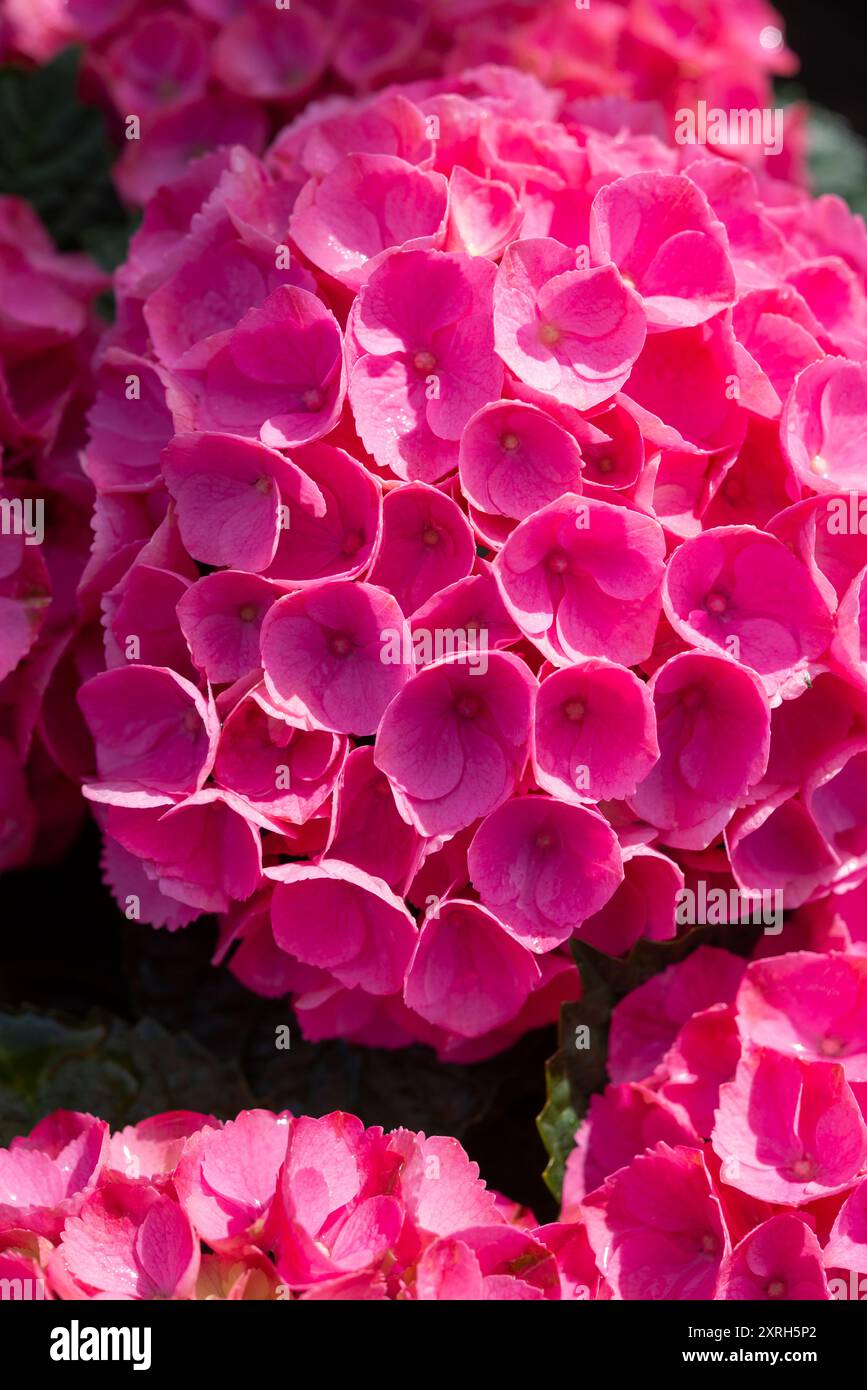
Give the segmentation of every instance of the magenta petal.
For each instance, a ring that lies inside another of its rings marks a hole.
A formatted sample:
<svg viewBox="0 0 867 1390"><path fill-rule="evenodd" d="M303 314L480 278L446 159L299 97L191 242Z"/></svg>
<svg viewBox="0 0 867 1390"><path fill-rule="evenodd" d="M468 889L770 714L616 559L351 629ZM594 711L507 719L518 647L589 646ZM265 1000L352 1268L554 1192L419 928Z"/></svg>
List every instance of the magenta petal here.
<svg viewBox="0 0 867 1390"><path fill-rule="evenodd" d="M277 945L307 964L327 969L349 989L359 985L372 994L390 994L400 989L417 939L414 921L401 899L397 898L383 881L341 861L325 859L317 865L290 864L266 871L277 883L272 902L272 924ZM323 932L322 925L327 919L328 929Z"/></svg>
<svg viewBox="0 0 867 1390"><path fill-rule="evenodd" d="M475 903L452 900L433 912L424 922L406 980L404 997L408 1006L430 1022L466 1037L474 1037L506 1023L518 1012L540 972L532 954L506 931L494 915Z"/></svg>
<svg viewBox="0 0 867 1390"><path fill-rule="evenodd" d="M484 819L469 848L468 863L471 878L485 905L532 951L546 951L568 939L588 917L599 910L615 891L623 876L619 843L605 819L586 808L569 805L545 796L514 798Z"/></svg>

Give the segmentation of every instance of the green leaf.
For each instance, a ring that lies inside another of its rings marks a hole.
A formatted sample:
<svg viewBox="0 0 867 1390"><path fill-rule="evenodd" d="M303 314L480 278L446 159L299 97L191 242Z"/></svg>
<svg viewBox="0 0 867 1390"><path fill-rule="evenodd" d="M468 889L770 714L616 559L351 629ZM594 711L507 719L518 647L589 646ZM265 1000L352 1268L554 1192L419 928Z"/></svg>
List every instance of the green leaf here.
<svg viewBox="0 0 867 1390"><path fill-rule="evenodd" d="M0 193L22 197L32 204L62 250L90 250L107 269L113 269L124 258L133 223L117 197L111 179L111 168L115 155L107 136L103 115L95 107L83 105L78 96L79 49L68 48L46 65L30 67L11 65L0 67Z"/></svg>
<svg viewBox="0 0 867 1390"><path fill-rule="evenodd" d="M547 1096L546 1103L537 1121L537 1127L549 1156L549 1161L544 1172L544 1180L559 1205L561 1199L566 1160L574 1144L574 1136L581 1117L574 1109L571 1102L572 1093L562 1051L557 1053L546 1065Z"/></svg>
<svg viewBox="0 0 867 1390"><path fill-rule="evenodd" d="M193 1109L229 1118L254 1102L237 1063L216 1060L199 1042L183 1034L173 1035L147 1018L133 1025L107 1014L95 1013L82 1023L26 1009L0 1011L0 1145L7 1145L14 1136L28 1132L43 1116L58 1108L90 1111L118 1128L156 1112L175 1109Z"/></svg>
<svg viewBox="0 0 867 1390"><path fill-rule="evenodd" d="M813 104L810 111L809 134L809 160L813 189L816 194L834 193L844 198L855 212L867 216L867 142L855 132L844 118Z"/></svg>

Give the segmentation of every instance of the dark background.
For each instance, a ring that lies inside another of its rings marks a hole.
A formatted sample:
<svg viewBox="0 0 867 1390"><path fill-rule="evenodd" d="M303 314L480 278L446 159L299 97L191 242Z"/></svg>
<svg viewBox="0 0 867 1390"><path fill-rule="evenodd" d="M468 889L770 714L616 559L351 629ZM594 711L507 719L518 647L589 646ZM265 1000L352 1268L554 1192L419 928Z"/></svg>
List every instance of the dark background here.
<svg viewBox="0 0 867 1390"><path fill-rule="evenodd" d="M776 8L785 17L787 44L801 58L801 67L796 80L813 101L844 115L861 135L867 136L867 7L861 0L776 0ZM736 6L739 0L729 0Z"/></svg>

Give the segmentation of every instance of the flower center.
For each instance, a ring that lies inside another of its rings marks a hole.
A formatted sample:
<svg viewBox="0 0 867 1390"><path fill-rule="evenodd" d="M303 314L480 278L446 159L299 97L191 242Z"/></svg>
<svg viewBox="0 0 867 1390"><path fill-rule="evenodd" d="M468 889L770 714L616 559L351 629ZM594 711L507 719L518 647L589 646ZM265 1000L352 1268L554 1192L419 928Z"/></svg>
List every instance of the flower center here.
<svg viewBox="0 0 867 1390"><path fill-rule="evenodd" d="M719 1243L716 1236L711 1233L706 1233L702 1236L701 1243L701 1248L703 1252L709 1255L715 1255L719 1248Z"/></svg>
<svg viewBox="0 0 867 1390"><path fill-rule="evenodd" d="M604 456L597 461L598 470L603 474L610 474L614 469L614 462L609 456Z"/></svg>
<svg viewBox="0 0 867 1390"><path fill-rule="evenodd" d="M329 648L332 654L338 657L344 657L348 655L352 646L350 639L344 633L333 633L330 637L328 643Z"/></svg>
<svg viewBox="0 0 867 1390"><path fill-rule="evenodd" d="M439 543L440 536L438 531L432 524L428 524L422 532L422 539L425 546L432 547Z"/></svg>
<svg viewBox="0 0 867 1390"><path fill-rule="evenodd" d="M826 461L818 454L811 460L810 468L813 473L819 476L824 476L829 472L829 467Z"/></svg>
<svg viewBox="0 0 867 1390"><path fill-rule="evenodd" d="M549 570L556 574L562 574L569 568L569 556L562 550L553 550L547 557L546 563Z"/></svg>
<svg viewBox="0 0 867 1390"><path fill-rule="evenodd" d="M347 556L355 555L360 548L362 543L362 535L358 530L350 529L344 535L342 547L342 553Z"/></svg>
<svg viewBox="0 0 867 1390"><path fill-rule="evenodd" d="M240 618L243 622L248 623L253 622L257 614L257 607L253 604L245 604L240 608L239 613Z"/></svg>
<svg viewBox="0 0 867 1390"><path fill-rule="evenodd" d="M539 338L542 343L550 346L555 344L561 339L561 331L554 325L550 323L544 323L540 326L539 333Z"/></svg>
<svg viewBox="0 0 867 1390"><path fill-rule="evenodd" d="M428 350L418 350L413 357L413 365L420 373L429 373L437 366L437 360L434 354Z"/></svg>
<svg viewBox="0 0 867 1390"><path fill-rule="evenodd" d="M200 729L201 723L197 710L191 709L184 714L183 721L183 726L187 732L193 733Z"/></svg>
<svg viewBox="0 0 867 1390"><path fill-rule="evenodd" d="M769 1299L779 1299L784 1295L786 1286L784 1282L780 1279L773 1279L766 1288Z"/></svg>
<svg viewBox="0 0 867 1390"><path fill-rule="evenodd" d="M506 432L501 436L500 441L501 447L508 452L512 452L518 449L520 442L519 437L513 432Z"/></svg>
<svg viewBox="0 0 867 1390"><path fill-rule="evenodd" d="M792 1172L797 1179L803 1181L809 1181L814 1177L817 1170L816 1162L808 1156L804 1156L796 1161L793 1165Z"/></svg>
<svg viewBox="0 0 867 1390"><path fill-rule="evenodd" d="M266 495L271 491L272 483L271 477L267 475L262 475L255 481L254 486L255 490L261 494Z"/></svg>
<svg viewBox="0 0 867 1390"><path fill-rule="evenodd" d="M830 1036L823 1039L820 1044L820 1050L824 1055L832 1057L837 1056L844 1050L844 1041L836 1037Z"/></svg>
<svg viewBox="0 0 867 1390"><path fill-rule="evenodd" d="M573 722L580 722L584 718L586 711L586 705L580 698L571 698L565 702L563 708L566 718Z"/></svg>
<svg viewBox="0 0 867 1390"><path fill-rule="evenodd" d="M304 409L310 412L317 412L321 410L323 401L322 391L318 388L310 388L305 390L302 396L302 402Z"/></svg>
<svg viewBox="0 0 867 1390"><path fill-rule="evenodd" d="M549 849L554 843L554 837L550 831L544 830L538 833L535 839L535 844L538 849Z"/></svg>
<svg viewBox="0 0 867 1390"><path fill-rule="evenodd" d="M476 718L480 710L480 702L477 697L467 694L460 697L456 706L458 714L463 718L468 719Z"/></svg>
<svg viewBox="0 0 867 1390"><path fill-rule="evenodd" d="M724 594L718 591L712 591L706 596L705 603L706 609L711 613L719 615L725 613L728 607L728 599Z"/></svg>

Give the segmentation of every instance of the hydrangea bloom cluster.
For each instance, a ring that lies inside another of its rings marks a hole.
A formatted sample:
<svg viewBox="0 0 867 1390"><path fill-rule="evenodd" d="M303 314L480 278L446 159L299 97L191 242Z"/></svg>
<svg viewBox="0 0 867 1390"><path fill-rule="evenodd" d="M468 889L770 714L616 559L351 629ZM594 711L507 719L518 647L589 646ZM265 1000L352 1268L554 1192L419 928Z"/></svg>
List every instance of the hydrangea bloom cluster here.
<svg viewBox="0 0 867 1390"><path fill-rule="evenodd" d="M533 1300L584 1297L584 1276L598 1283L580 1226L537 1225L532 1215L488 1189L457 1140L401 1130L366 1129L353 1115L336 1112L319 1119L251 1109L224 1124L210 1116L186 1111L158 1114L114 1133L93 1115L57 1110L0 1154L0 1295L10 1298L228 1300Z"/></svg>
<svg viewBox="0 0 867 1390"><path fill-rule="evenodd" d="M104 643L106 670L83 685L79 700L96 756L86 790L105 831L105 874L126 914L174 930L205 912L221 915L220 959L263 995L292 995L305 1035L392 1045L422 1039L455 1061L486 1055L549 1018L579 987L567 948L573 934L613 954L674 935L683 887L708 883L795 907L867 877L863 807L867 770L860 426L867 410L867 232L842 202L756 175L704 147L665 145L632 103L570 104L531 77L488 67L462 76L450 90L399 89L306 112L280 134L263 162L240 148L205 157L152 201L116 283L119 319L103 354L84 465L97 490L94 549L79 591L84 615Z"/></svg>
<svg viewBox="0 0 867 1390"><path fill-rule="evenodd" d="M863 887L799 909L786 929L795 950L780 951L766 943L748 963L724 950L705 946L626 996L612 1013L608 1089L593 1097L567 1163L562 1220L581 1223L603 1280L595 1296L633 1299L862 1300L867 1292L867 1077L867 894Z"/></svg>
<svg viewBox="0 0 867 1390"><path fill-rule="evenodd" d="M131 203L143 203L195 153L238 142L260 153L271 133L313 98L348 91L367 93L396 80L433 78L487 62L521 65L576 98L628 97L661 102L669 114L700 101L720 109L772 107L771 75L792 72L796 62L784 44L781 21L766 0L740 0L737 6L711 0L671 8L661 0L598 0L578 6L572 0L312 0L145 0L0 0L0 45L4 19L8 49L42 63L71 42L85 46L87 83L114 115L126 150L116 170L117 189ZM791 175L798 119L790 125L787 158L772 161Z"/></svg>
<svg viewBox="0 0 867 1390"><path fill-rule="evenodd" d="M94 296L109 285L108 277L83 255L58 253L44 227L26 203L13 197L0 197L0 874L48 851L55 853L65 848L82 812L78 785L83 768L69 757L67 730L78 682L98 668L99 650L90 657L77 646L76 582L89 556L93 488L81 471L78 455L86 437L86 412L92 398L91 360L98 337L98 321L92 307Z"/></svg>

